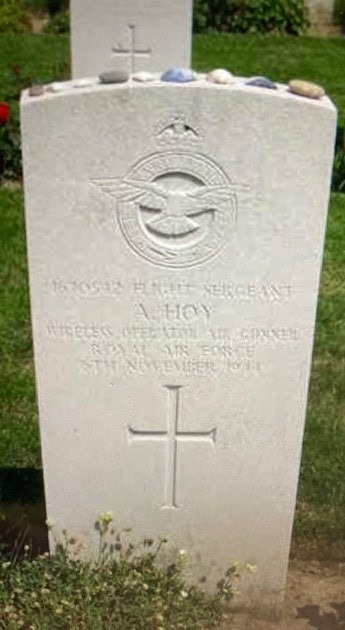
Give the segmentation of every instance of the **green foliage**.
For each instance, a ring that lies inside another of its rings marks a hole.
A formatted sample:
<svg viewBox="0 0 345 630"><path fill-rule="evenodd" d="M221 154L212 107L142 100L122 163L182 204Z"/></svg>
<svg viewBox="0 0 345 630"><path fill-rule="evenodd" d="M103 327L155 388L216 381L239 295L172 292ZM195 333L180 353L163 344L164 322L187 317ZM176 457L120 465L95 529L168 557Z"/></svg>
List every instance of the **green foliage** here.
<svg viewBox="0 0 345 630"><path fill-rule="evenodd" d="M67 11L69 6L69 0L46 0L46 3L48 11L51 16L53 16L62 11Z"/></svg>
<svg viewBox="0 0 345 630"><path fill-rule="evenodd" d="M335 0L334 11L334 17L337 22L341 27L343 32L345 31L345 0Z"/></svg>
<svg viewBox="0 0 345 630"><path fill-rule="evenodd" d="M332 183L332 190L335 192L345 192L345 154L344 149L339 149L335 155L333 168Z"/></svg>
<svg viewBox="0 0 345 630"><path fill-rule="evenodd" d="M0 179L6 178L11 179L15 179L21 176L22 167L21 148L19 117L19 109L18 104L21 91L30 84L30 79L24 76L18 65L14 64L8 70L6 92L4 95L4 99L11 107L10 119L6 124L0 127Z"/></svg>
<svg viewBox="0 0 345 630"><path fill-rule="evenodd" d="M69 64L65 54L62 60L57 59L50 53L46 59L45 54L48 49L48 45L43 47L42 57L38 57L40 62L29 69L27 59L24 59L23 67L14 61L19 58L19 42L23 43L24 37L29 37L30 41L39 44L44 40L48 41L53 38L46 36L34 36L26 35L16 36L7 34L3 36L4 42L13 40L12 54L9 63L1 68L1 59L0 64L1 81L0 86L0 100L9 104L11 108L10 119L6 125L0 126L0 181L7 179L20 179L22 174L21 146L20 139L19 110L19 100L21 91L42 78L42 82L49 80L56 80L67 77L69 73ZM2 46L2 60L6 55L6 46ZM32 46L30 60L32 64L34 46ZM23 50L25 56L25 44Z"/></svg>
<svg viewBox="0 0 345 630"><path fill-rule="evenodd" d="M0 175L7 178L16 178L21 175L22 164L21 153L20 135L19 124L17 116L13 117L13 114L10 120L6 125L0 127Z"/></svg>
<svg viewBox="0 0 345 630"><path fill-rule="evenodd" d="M49 22L47 24L44 28L44 32L46 33L58 35L64 34L68 34L70 31L70 15L69 11L61 11L50 18Z"/></svg>
<svg viewBox="0 0 345 630"><path fill-rule="evenodd" d="M213 30L236 33L263 33L301 35L308 27L309 23L307 17L304 0L196 0L194 4L194 32L202 32L206 30Z"/></svg>
<svg viewBox="0 0 345 630"><path fill-rule="evenodd" d="M69 4L69 0L22 0L23 4L27 10L36 13L48 13L53 16L62 11L68 10Z"/></svg>
<svg viewBox="0 0 345 630"><path fill-rule="evenodd" d="M107 627L122 630L172 629L194 630L198 628L212 628L220 621L234 592L234 584L239 576L237 566L233 564L219 584L215 595L211 596L198 587L186 585L183 576L186 552L177 553L176 561L164 568L158 568L156 561L166 540L162 539L157 543L148 539L136 548L126 540L126 531L118 533L112 529L110 513L103 513L95 525L99 534L100 552L97 560L81 562L78 558L81 548L80 543L64 532L53 557L46 554L33 560L29 559L30 550L26 548L24 557L20 563L0 555L0 630L17 630L21 628L34 628L38 630L102 630ZM54 533L53 523L47 523Z"/></svg>
<svg viewBox="0 0 345 630"><path fill-rule="evenodd" d="M27 11L29 11L32 13L41 14L47 12L47 1L45 0L22 0L23 5Z"/></svg>
<svg viewBox="0 0 345 630"><path fill-rule="evenodd" d="M0 33L9 32L20 33L30 30L30 25L22 3L20 0L0 0Z"/></svg>

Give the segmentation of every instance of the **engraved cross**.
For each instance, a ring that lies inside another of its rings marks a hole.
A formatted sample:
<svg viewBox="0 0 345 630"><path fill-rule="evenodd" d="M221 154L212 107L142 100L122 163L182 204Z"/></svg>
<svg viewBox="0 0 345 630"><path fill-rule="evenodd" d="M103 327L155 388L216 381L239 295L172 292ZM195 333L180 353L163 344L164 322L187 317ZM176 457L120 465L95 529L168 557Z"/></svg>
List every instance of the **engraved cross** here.
<svg viewBox="0 0 345 630"><path fill-rule="evenodd" d="M216 440L216 428L213 428L208 431L194 431L190 432L184 431L179 431L178 426L180 411L181 385L165 385L168 395L167 431L153 431L133 429L130 425L128 427L130 439L135 440L166 441L166 475L165 508L178 508L176 496L177 488L177 446L179 442L190 442L203 441L210 442L214 444Z"/></svg>
<svg viewBox="0 0 345 630"><path fill-rule="evenodd" d="M113 57L121 55L129 58L130 62L130 72L133 73L135 72L135 62L137 56L148 56L152 53L150 48L144 49L136 48L136 40L135 25L129 25L130 43L129 47L125 48L120 45L112 47Z"/></svg>

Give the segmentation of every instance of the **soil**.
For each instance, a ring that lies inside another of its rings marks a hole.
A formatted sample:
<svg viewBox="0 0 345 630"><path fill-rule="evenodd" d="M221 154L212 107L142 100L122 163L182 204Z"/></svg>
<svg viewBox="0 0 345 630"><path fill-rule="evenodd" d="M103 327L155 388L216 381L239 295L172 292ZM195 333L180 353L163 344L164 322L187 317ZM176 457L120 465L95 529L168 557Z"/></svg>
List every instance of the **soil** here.
<svg viewBox="0 0 345 630"><path fill-rule="evenodd" d="M234 614L218 628L221 630L345 630L345 562L327 562L315 560L310 561L292 560L290 564L287 582L285 603L281 619L277 621L255 618L246 614Z"/></svg>

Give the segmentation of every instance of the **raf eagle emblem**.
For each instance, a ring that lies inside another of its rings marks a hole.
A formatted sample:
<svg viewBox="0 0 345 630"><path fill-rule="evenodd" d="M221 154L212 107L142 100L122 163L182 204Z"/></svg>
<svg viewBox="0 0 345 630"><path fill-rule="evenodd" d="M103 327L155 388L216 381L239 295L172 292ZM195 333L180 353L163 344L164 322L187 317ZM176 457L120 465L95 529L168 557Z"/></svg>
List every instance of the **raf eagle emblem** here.
<svg viewBox="0 0 345 630"><path fill-rule="evenodd" d="M151 213L155 216L145 221L146 229L154 234L168 238L181 237L197 231L202 227L197 220L199 216L216 212L220 205L229 201L233 189L232 185L211 185L195 186L192 190L176 191L165 188L159 183L130 179L121 180L115 179L99 179L92 182L103 191L120 201L136 203L142 212Z"/></svg>

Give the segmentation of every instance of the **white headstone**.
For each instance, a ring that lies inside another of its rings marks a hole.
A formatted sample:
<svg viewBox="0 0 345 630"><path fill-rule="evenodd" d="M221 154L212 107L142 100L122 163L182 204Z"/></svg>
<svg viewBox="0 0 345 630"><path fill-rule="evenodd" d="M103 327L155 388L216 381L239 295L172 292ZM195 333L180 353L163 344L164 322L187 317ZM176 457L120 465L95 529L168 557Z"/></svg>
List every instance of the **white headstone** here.
<svg viewBox="0 0 345 630"><path fill-rule="evenodd" d="M72 72L73 77L98 76L100 72L112 69L124 69L130 72L145 71L160 72L172 67L189 67L191 56L192 0L71 0L71 26Z"/></svg>
<svg viewBox="0 0 345 630"><path fill-rule="evenodd" d="M177 547L187 549L193 575L207 574L209 584L214 584L233 559L259 566L244 591L251 603L272 606L281 600L287 566L301 451L336 122L336 111L327 97L317 101L293 95L280 85L277 91L247 86L240 80L229 86L215 86L202 79L187 85L152 84L96 85L81 91L67 85L64 92L31 99L26 93L21 100L29 261L35 353L47 510L60 526L82 539L94 541L93 523L100 511L113 510L117 527L132 527L132 538L167 536Z"/></svg>

